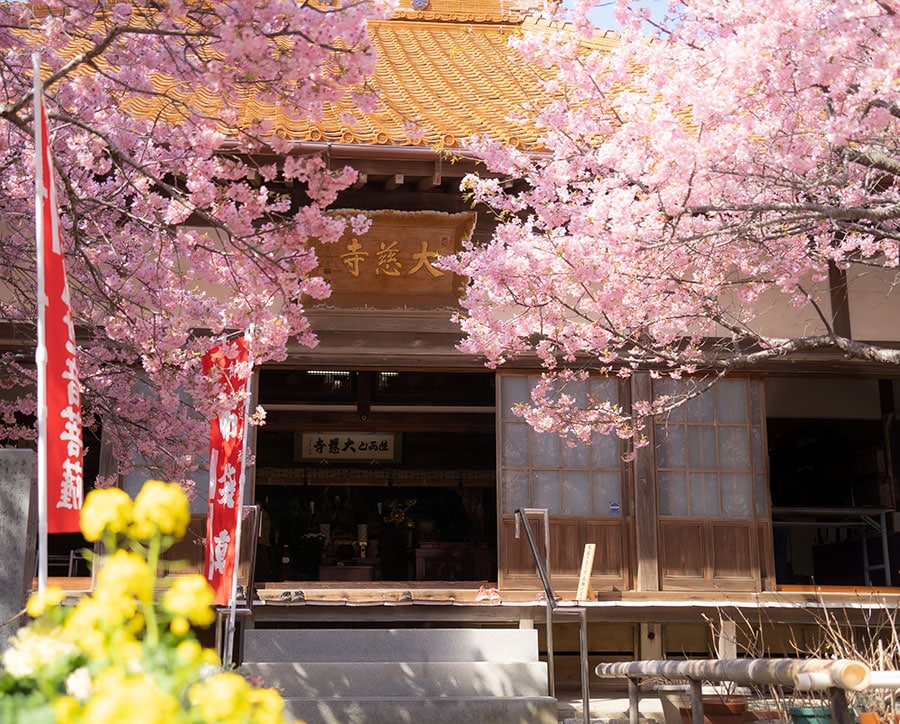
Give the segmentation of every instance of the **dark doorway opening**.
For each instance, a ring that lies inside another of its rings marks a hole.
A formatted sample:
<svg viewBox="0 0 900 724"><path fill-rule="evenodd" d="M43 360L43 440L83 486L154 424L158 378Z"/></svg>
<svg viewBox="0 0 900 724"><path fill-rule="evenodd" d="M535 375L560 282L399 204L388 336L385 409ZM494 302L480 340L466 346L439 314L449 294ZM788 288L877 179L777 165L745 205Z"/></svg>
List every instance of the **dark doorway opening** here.
<svg viewBox="0 0 900 724"><path fill-rule="evenodd" d="M496 454L493 374L477 373L292 370L262 370L259 399L267 409L267 424L258 431L255 495L266 511L257 560L257 578L261 581L496 581Z"/></svg>
<svg viewBox="0 0 900 724"><path fill-rule="evenodd" d="M767 419L773 523L773 545L777 583L782 584L820 585L887 585L884 550L900 546L890 531L891 493L882 422L877 420L815 419Z"/></svg>
<svg viewBox="0 0 900 724"><path fill-rule="evenodd" d="M344 581L490 581L496 578L496 522L494 489L476 487L462 488L440 485L418 486L334 485L330 486L259 486L258 493L271 519L270 537L257 559L257 576L259 580L281 581L325 580Z"/></svg>

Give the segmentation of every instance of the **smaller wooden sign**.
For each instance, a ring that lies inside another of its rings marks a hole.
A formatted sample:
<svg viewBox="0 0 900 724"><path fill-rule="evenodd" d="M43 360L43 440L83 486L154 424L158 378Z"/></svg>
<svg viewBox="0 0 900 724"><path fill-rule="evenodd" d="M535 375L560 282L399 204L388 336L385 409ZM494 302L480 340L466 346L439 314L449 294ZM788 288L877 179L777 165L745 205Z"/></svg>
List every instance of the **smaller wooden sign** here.
<svg viewBox="0 0 900 724"><path fill-rule="evenodd" d="M400 433L336 432L295 432L294 460L354 462L369 462L374 460L400 462Z"/></svg>
<svg viewBox="0 0 900 724"><path fill-rule="evenodd" d="M577 590L575 598L579 601L594 600L594 593L590 579L593 566L593 562L595 554L596 544L590 543L585 545Z"/></svg>

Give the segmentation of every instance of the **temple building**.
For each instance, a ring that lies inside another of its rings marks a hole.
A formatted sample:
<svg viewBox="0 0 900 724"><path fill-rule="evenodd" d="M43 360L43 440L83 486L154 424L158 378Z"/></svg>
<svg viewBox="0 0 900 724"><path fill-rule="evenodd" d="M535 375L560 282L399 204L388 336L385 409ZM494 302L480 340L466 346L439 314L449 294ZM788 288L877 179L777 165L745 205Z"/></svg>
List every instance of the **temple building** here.
<svg viewBox="0 0 900 724"><path fill-rule="evenodd" d="M522 358L495 370L457 348L462 333L453 318L466 281L436 266L437 257L458 251L464 239L488 240L494 219L465 200L459 188L463 175L485 169L463 151L465 139L484 133L528 151L539 151L535 130L509 120L509 109L542 99L541 74L507 47L511 34L542 28L525 5L503 0L416 0L402 4L392 19L370 23L379 63L371 82L384 104L368 116L340 103L316 123L283 117L276 108L258 106L247 111L270 117L300 154L321 153L332 168L351 165L359 180L337 198L334 214L364 212L372 218L370 230L317 250L333 295L307 307L318 347L293 346L284 363L262 365L255 381L257 400L267 411L267 423L254 431L255 467L250 474L246 501L262 507L255 576L263 605L253 607L259 625L360 618L370 609L324 606L314 611L310 603L378 600L378 592L412 591L415 603L475 601L479 588L497 588L504 612L525 621L542 588L532 552L516 527L516 510L547 510L550 547L549 566L553 588L570 599L584 578L584 547L595 544L590 576L591 660L707 651L710 633L702 615L726 606L784 623L786 601L797 610L869 596L896 604L900 539L895 532L898 370L817 354L783 360L728 377L699 398L649 427L650 442L627 464L617 438L597 435L593 445L571 446L554 434L538 433L512 412L541 372L537 360ZM849 271L835 282L828 311L861 338L899 342L900 297L878 278ZM627 379L597 376L583 386L623 405L685 385L639 371ZM810 322L777 307L768 311L773 327L787 332ZM304 606L291 604L290 591L304 590ZM289 194L300 191L276 179L272 187ZM613 44L614 32L600 33L594 43ZM561 667L558 677L576 677L575 668ZM541 547L540 516L531 519ZM441 615L430 605L418 618ZM421 133L409 136L410 120Z"/></svg>

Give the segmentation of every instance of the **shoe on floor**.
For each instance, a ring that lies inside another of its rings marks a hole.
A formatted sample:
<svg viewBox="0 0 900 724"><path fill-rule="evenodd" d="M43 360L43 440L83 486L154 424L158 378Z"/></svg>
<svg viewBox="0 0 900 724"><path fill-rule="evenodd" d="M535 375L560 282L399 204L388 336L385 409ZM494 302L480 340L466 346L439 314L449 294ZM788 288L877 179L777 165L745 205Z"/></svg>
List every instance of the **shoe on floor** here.
<svg viewBox="0 0 900 724"><path fill-rule="evenodd" d="M285 591L280 594L279 600L284 601L290 601L291 599L291 592L289 591Z"/></svg>
<svg viewBox="0 0 900 724"><path fill-rule="evenodd" d="M300 590L296 590L291 595L291 600L294 602L304 602L306 599L304 592Z"/></svg>

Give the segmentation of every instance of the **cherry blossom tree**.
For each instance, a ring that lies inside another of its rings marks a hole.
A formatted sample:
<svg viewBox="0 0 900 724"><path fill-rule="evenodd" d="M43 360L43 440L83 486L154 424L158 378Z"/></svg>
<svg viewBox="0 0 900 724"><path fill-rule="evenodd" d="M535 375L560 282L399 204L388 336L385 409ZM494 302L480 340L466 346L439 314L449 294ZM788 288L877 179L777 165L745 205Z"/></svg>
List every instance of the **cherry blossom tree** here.
<svg viewBox="0 0 900 724"><path fill-rule="evenodd" d="M834 318L828 303L829 285L839 289L848 272L865 271L895 283L900 237L900 5L894 0L687 0L671 3L664 20L652 19L646 9L624 0L615 3L622 35L613 43L589 24L590 3L580 0L570 16L562 8L511 43L532 62L557 69L547 90L553 101L521 110L523 121L536 123L543 133L540 154L479 140L472 147L501 179L470 177L464 182L474 201L491 206L500 221L489 244L469 247L448 265L471 279L460 321L466 336L463 347L497 365L520 355L535 354L544 369L544 382L535 392L527 417L538 428L587 437L593 428L634 436L641 417L680 402L674 398L637 401L630 412L596 399L581 404L565 392L565 381L592 369L625 376L638 369L675 377L702 372L709 383L726 373L790 354L835 352L838 358L899 364L900 350L854 337ZM773 334L771 312L780 308L805 321L800 333Z"/></svg>
<svg viewBox="0 0 900 724"><path fill-rule="evenodd" d="M93 0L0 3L0 298L0 324L18 348L0 356L0 438L10 440L34 438L34 357L21 351L34 340L35 292L32 53L40 53L56 169L61 221L76 328L86 427L102 425L123 465L143 455L165 480L188 476L208 442L208 415L235 402L218 398L200 373L202 353L226 335L253 327L255 361L283 359L289 338L315 345L301 299L325 297L328 285L311 273L317 264L309 239L336 240L344 227L324 213L338 191L354 181L352 170L329 171L321 156L292 155L294 140L272 132L272 117L316 119L331 100L363 85L374 65L365 21L390 13L388 0L299 2L295 0L139 0L117 3ZM293 197L270 187L276 176L303 191ZM372 101L358 94L361 108Z"/></svg>

